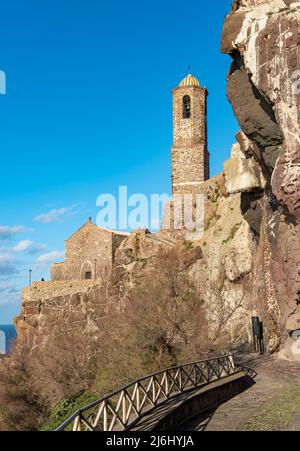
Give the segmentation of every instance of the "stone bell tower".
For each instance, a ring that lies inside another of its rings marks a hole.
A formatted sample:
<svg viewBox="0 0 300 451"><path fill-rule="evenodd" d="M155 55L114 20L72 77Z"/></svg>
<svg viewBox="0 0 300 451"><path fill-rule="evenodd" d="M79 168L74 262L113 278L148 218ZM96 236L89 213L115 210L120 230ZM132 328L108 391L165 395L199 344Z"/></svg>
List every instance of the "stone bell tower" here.
<svg viewBox="0 0 300 451"><path fill-rule="evenodd" d="M172 163L172 189L173 195L180 194L197 194L203 182L209 178L209 153L207 147L207 99L208 93L206 88L201 87L199 81L189 73L182 81L177 88L172 91L173 97L173 132Z"/></svg>

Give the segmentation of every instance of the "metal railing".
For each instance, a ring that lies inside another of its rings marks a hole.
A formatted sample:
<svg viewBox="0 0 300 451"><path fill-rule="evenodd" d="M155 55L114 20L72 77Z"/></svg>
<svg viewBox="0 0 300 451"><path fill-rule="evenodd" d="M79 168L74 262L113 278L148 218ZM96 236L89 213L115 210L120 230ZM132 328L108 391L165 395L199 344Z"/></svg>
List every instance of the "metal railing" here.
<svg viewBox="0 0 300 451"><path fill-rule="evenodd" d="M63 431L67 430L80 431L100 431L127 430L131 427L146 413L150 412L167 400L175 397L183 393L199 388L219 379L229 376L235 373L234 355L227 355L222 357L192 363L167 369L140 379L86 406L79 410L61 425L56 431Z"/></svg>

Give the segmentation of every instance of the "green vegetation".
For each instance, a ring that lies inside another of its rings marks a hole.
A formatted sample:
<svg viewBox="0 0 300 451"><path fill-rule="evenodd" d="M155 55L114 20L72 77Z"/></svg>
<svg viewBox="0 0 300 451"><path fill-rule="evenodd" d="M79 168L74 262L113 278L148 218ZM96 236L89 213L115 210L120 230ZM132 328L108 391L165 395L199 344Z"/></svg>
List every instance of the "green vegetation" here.
<svg viewBox="0 0 300 451"><path fill-rule="evenodd" d="M73 399L65 400L60 401L56 406L52 408L49 418L44 422L39 431L53 431L61 424L71 416L78 410L83 406L87 405L91 403L100 397L86 392Z"/></svg>
<svg viewBox="0 0 300 451"><path fill-rule="evenodd" d="M226 240L223 240L222 245L224 245L233 240L241 224L240 222L239 224L237 224L233 227L232 228L228 237Z"/></svg>
<svg viewBox="0 0 300 451"><path fill-rule="evenodd" d="M209 188L211 192L207 196L208 200L209 200L213 203L217 203L221 195L220 191L218 186L210 186Z"/></svg>
<svg viewBox="0 0 300 451"><path fill-rule="evenodd" d="M245 431L286 431L294 414L300 407L300 384L292 384L282 390L273 398L262 406L261 410L252 418L247 422L244 428Z"/></svg>
<svg viewBox="0 0 300 451"><path fill-rule="evenodd" d="M194 247L193 242L189 241L184 241L184 247L186 251L194 250L193 249Z"/></svg>

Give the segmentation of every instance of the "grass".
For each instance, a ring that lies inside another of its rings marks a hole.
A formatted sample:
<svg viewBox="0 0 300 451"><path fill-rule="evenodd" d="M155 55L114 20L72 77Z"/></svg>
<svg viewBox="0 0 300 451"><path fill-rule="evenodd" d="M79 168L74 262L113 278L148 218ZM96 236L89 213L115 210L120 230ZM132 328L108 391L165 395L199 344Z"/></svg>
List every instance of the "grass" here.
<svg viewBox="0 0 300 451"><path fill-rule="evenodd" d="M262 406L259 412L247 422L243 429L246 431L287 431L291 420L296 411L300 408L300 384L292 384L282 390L273 398Z"/></svg>

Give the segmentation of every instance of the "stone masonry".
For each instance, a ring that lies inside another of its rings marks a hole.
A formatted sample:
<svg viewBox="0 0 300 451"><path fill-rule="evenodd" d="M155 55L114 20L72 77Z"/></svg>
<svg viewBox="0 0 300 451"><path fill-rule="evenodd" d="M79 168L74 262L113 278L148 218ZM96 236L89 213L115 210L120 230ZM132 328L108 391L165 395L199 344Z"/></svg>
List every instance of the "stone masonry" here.
<svg viewBox="0 0 300 451"><path fill-rule="evenodd" d="M109 230L98 227L89 220L66 241L66 249L65 262L52 265L51 272L51 277L52 281L70 280L105 279L110 273L114 263L116 249L120 246L121 242L129 235L127 233L113 232Z"/></svg>
<svg viewBox="0 0 300 451"><path fill-rule="evenodd" d="M172 157L172 195L193 194L197 194L203 182L209 178L209 154L207 148L207 92L206 88L201 87L197 79L191 75L188 75L173 92L173 130L174 134L173 138Z"/></svg>

